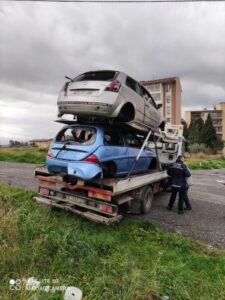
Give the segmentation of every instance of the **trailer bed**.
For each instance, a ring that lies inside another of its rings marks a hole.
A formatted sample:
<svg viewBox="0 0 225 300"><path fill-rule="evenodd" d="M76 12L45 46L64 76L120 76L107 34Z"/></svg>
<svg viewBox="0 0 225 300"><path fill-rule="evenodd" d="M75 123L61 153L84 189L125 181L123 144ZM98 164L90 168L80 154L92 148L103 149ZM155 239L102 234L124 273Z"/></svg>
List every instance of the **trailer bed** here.
<svg viewBox="0 0 225 300"><path fill-rule="evenodd" d="M67 178L60 175L53 175L49 173L45 166L41 166L35 170L35 176L39 182L39 195L33 198L35 201L42 204L49 205L57 209L63 209L82 216L94 221L109 224L113 222L118 221L123 217L120 210L121 206L128 205L130 212L142 212L143 201L146 197L146 189L148 192L149 201L151 202L153 198L153 194L159 191L163 184L168 178L166 171L152 170L146 173L137 174L127 177L97 179L89 181ZM149 193L149 187L151 190Z"/></svg>

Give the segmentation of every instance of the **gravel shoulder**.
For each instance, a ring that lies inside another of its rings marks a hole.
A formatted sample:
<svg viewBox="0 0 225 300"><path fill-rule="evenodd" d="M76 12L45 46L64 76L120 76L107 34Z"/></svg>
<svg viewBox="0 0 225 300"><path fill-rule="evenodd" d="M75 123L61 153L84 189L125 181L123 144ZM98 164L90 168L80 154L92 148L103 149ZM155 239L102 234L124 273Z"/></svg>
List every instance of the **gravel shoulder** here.
<svg viewBox="0 0 225 300"><path fill-rule="evenodd" d="M155 196L152 208L148 214L140 216L134 216L134 218L141 219L148 219L159 225L163 228L170 231L180 231L186 236L196 240L199 240L212 246L225 249L225 185L217 182L217 180L225 180L225 169L220 169L218 170L198 170L192 171L194 185L189 190L189 197L191 201L193 209L192 211L188 211L183 215L177 215L177 201L173 210L169 212L166 208L169 200L170 194L169 192L162 192ZM34 178L34 170L37 165L33 164L18 163L0 162L0 181L13 185L28 189L36 189L37 185Z"/></svg>

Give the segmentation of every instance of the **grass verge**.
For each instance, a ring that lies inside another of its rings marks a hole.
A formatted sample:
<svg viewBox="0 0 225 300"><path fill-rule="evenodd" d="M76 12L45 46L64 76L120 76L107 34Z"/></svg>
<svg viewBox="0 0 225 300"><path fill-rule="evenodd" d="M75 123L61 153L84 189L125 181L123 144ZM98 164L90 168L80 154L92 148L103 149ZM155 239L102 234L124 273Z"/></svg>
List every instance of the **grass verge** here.
<svg viewBox="0 0 225 300"><path fill-rule="evenodd" d="M44 164L46 159L47 149L31 148L5 148L1 147L0 150L0 161L17 162ZM186 163L190 169L214 169L225 168L225 156L211 155L211 156L201 153L198 154L192 155L192 157L187 159Z"/></svg>
<svg viewBox="0 0 225 300"><path fill-rule="evenodd" d="M44 164L46 159L47 150L43 149L35 148L28 148L23 147L17 148L5 148L1 147L0 150L0 161L17 162L29 163Z"/></svg>
<svg viewBox="0 0 225 300"><path fill-rule="evenodd" d="M225 156L207 156L201 157L201 155L198 159L198 157L190 158L186 161L187 166L191 169L193 170L198 169L216 169L225 168Z"/></svg>
<svg viewBox="0 0 225 300"><path fill-rule="evenodd" d="M83 291L84 299L97 300L154 300L160 299L164 295L168 295L170 299L213 300L225 299L225 251L211 249L199 243L188 240L178 233L174 234L165 232L149 222L126 220L108 227L103 225L94 223L65 212L54 212L48 207L39 205L32 201L35 192L27 191L0 183L0 276L1 282L0 286L2 299L12 300L16 299L21 300L36 299L40 300L63 299L62 292L47 293L42 291L26 291L23 285L19 291L9 290L9 280L27 278L32 276L42 281L42 285L46 285L45 279L50 279L52 284L53 279L57 279L57 285L70 285L78 287Z"/></svg>

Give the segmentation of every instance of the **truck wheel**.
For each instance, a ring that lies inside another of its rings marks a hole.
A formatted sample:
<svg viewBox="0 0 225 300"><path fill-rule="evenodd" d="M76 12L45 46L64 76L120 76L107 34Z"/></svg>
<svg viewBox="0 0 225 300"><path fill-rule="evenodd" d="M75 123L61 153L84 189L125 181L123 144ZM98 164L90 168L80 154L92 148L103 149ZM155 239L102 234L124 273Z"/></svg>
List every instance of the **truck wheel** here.
<svg viewBox="0 0 225 300"><path fill-rule="evenodd" d="M149 186L145 188L145 190L142 195L143 195L141 201L141 211L144 215L145 214L150 211L151 205L152 205L153 197L153 192L151 187Z"/></svg>

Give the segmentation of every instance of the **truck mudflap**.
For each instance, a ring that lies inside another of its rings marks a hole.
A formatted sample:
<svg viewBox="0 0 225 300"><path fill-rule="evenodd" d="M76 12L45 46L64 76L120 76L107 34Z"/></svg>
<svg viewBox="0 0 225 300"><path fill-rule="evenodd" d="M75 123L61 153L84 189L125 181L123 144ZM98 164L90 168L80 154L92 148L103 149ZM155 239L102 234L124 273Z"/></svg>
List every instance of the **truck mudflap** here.
<svg viewBox="0 0 225 300"><path fill-rule="evenodd" d="M38 196L33 198L36 202L54 207L68 211L84 217L90 220L108 225L114 222L121 220L122 216L118 214L118 206L107 202L100 201L79 195L75 194L68 193L64 191L60 191L44 187L40 187Z"/></svg>

